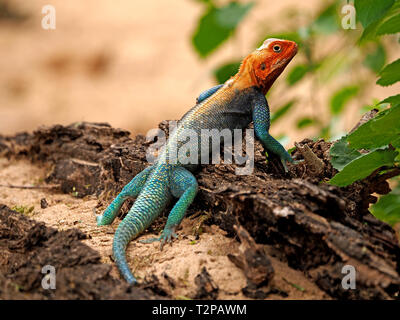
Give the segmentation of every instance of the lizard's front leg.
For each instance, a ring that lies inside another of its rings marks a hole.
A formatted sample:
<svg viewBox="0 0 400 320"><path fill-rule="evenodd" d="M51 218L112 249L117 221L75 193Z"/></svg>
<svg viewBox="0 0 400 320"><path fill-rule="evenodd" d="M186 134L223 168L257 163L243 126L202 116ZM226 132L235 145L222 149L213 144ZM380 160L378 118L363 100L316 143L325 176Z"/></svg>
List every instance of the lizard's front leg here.
<svg viewBox="0 0 400 320"><path fill-rule="evenodd" d="M260 95L255 99L253 109L253 120L255 133L257 138L259 139L266 150L278 155L279 156L286 171L287 171L286 161L290 162L294 161L290 155L280 143L269 134L270 122L270 112L269 107L264 95L260 93Z"/></svg>
<svg viewBox="0 0 400 320"><path fill-rule="evenodd" d="M196 103L200 103L211 96L221 88L224 84L219 84L221 85L217 85L201 93L196 100Z"/></svg>
<svg viewBox="0 0 400 320"><path fill-rule="evenodd" d="M159 238L153 238L139 241L142 243L150 243L156 241L161 241L161 250L166 242L170 243L172 241L172 237L177 238L175 231L176 227L180 224L185 215L187 209L195 197L198 189L198 185L196 179L190 171L182 167L178 167L172 172L170 189L173 196L179 198L178 200L172 209L168 217L167 222L161 235Z"/></svg>

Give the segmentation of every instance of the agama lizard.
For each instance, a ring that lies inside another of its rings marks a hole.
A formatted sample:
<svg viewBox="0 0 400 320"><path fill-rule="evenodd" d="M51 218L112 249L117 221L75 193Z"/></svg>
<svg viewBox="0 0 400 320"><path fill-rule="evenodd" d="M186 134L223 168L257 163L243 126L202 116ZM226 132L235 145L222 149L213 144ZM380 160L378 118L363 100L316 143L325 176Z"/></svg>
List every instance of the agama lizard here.
<svg viewBox="0 0 400 320"><path fill-rule="evenodd" d="M172 237L177 238L175 230L182 220L187 209L195 197L198 189L198 185L195 176L190 172L193 166L181 163L178 158L176 162L170 161L171 154L176 152L176 142L186 129L191 129L200 134L201 129L244 129L253 121L256 136L261 142L266 150L278 155L284 164L293 160L283 146L269 134L270 120L270 112L265 96L274 82L297 52L297 44L291 41L276 39L267 39L262 45L243 60L237 74L223 84L211 88L203 93L197 98L196 105L185 114L179 122L177 128L171 136L154 164L148 167L133 178L107 208L103 214L97 217L97 225L107 225L112 223L125 200L131 197L137 197L136 201L116 230L113 242L113 255L116 263L123 277L130 283L136 283L136 279L131 272L127 262L125 250L129 242L140 234L157 218L173 197L179 198L168 216L167 222L159 238L152 239L144 242L161 241L161 249L166 242L172 242Z"/></svg>

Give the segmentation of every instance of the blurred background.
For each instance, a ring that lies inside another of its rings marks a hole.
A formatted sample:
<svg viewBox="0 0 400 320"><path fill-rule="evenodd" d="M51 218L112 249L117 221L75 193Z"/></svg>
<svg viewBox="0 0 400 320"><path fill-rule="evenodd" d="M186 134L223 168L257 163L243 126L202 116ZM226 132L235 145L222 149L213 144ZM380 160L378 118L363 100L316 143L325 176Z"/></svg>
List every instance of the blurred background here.
<svg viewBox="0 0 400 320"><path fill-rule="evenodd" d="M258 46L266 38L274 36L295 40L300 43L300 51L274 86L268 96L269 103L274 115L272 133L288 146L303 138L317 136L329 139L339 136L350 129L360 117L361 113L378 101L399 91L400 86L381 87L376 85L377 73L385 63L393 60L400 50L395 36L360 45L355 45L363 30L359 23L354 31L341 28L341 8L347 1L307 0L260 0L252 2L177 0L164 1L100 0L73 1L53 0L0 0L0 133L6 134L35 129L40 125L65 124L82 121L108 122L113 126L129 130L132 134L145 133L164 119L178 119L193 105L197 96L204 90L226 79L237 70L239 61ZM50 3L56 10L56 30L42 29L42 20L46 15L41 9Z"/></svg>
<svg viewBox="0 0 400 320"><path fill-rule="evenodd" d="M397 125L393 118L395 104L400 108L400 51L400 0L356 0L357 17L348 5L354 2L346 0L252 0L171 0L167 1L99 0L72 1L58 0L0 0L0 134L12 134L22 131L34 131L39 125L67 124L84 121L107 122L113 126L129 130L132 134L145 133L163 120L179 119L195 102L196 97L203 91L226 80L237 72L241 60L269 37L293 40L299 44L299 53L280 77L267 95L272 112L272 133L287 148L304 138L335 140L347 133L358 121L362 114L373 108L384 110L389 104L380 102L391 95L392 112L386 118L390 126L383 125L377 132L387 129L386 135L396 139ZM393 225L400 221L400 183L398 178L391 181L393 191L384 197L371 209L374 214ZM339 148L338 159L348 159L346 165L351 165L352 157L347 157L350 153L361 162L366 160L357 152L347 151L342 139ZM375 142L374 147L388 146L389 141L396 148L395 139ZM370 163L372 171L384 163ZM400 156L390 162L398 168ZM353 176L344 186L360 178ZM344 165L340 162L335 168L342 170ZM47 29L52 21L56 29ZM374 130L367 130L363 135L367 136ZM357 170L349 170L354 176Z"/></svg>

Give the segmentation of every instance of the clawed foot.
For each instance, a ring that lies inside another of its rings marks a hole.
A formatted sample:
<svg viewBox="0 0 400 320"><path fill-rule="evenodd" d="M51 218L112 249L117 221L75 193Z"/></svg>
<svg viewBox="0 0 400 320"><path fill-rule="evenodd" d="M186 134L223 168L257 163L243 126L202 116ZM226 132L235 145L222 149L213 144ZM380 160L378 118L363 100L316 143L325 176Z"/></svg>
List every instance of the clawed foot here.
<svg viewBox="0 0 400 320"><path fill-rule="evenodd" d="M289 171L286 163L288 161L284 160L281 160L281 162L284 168L285 173L287 173Z"/></svg>
<svg viewBox="0 0 400 320"><path fill-rule="evenodd" d="M140 243L146 243L144 244L152 243L158 241L160 241L160 250L163 250L165 243L169 243L172 244L172 238L178 239L178 235L175 232L175 228L170 228L172 229L164 229L160 237L156 238L145 239L143 240L139 240Z"/></svg>
<svg viewBox="0 0 400 320"><path fill-rule="evenodd" d="M287 162L289 162L294 165L300 164L301 163L305 161L303 160L293 160L293 159L290 161L282 159L281 161L284 168L286 174L288 171Z"/></svg>

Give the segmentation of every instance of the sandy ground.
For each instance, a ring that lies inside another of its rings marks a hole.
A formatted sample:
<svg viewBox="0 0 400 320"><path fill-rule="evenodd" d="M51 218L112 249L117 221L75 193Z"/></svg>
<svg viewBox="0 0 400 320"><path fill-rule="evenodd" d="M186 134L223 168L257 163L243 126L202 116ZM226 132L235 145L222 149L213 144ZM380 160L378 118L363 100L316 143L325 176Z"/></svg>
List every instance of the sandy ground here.
<svg viewBox="0 0 400 320"><path fill-rule="evenodd" d="M148 244L143 244L133 240L127 250L128 260L132 269L140 279L155 274L173 297L181 298L191 296L195 289L194 278L201 270L204 265L214 281L220 289L218 299L247 299L241 292L241 288L246 287L246 280L241 270L236 267L227 257L228 252L234 254L238 251L238 242L234 239L225 236L225 232L215 226L205 226L204 231L198 240L191 234L195 221L189 217L182 222L182 229L178 231L179 239L175 241L172 246L167 245L161 252L158 243ZM28 208L34 207L30 213L25 213L31 218L45 223L49 226L62 230L73 228L78 228L90 235L90 239L84 240L87 245L100 252L103 263L111 263L113 267L112 273L115 277L119 277L118 272L110 257L113 235L118 223L105 227L96 227L93 210L97 203L96 198L79 199L67 194L63 194L45 189L12 189L4 185L47 186L41 182L46 175L46 169L34 166L25 161L9 161L0 157L0 202L5 204L12 208L16 206ZM272 263L276 273L274 280L275 286L289 294L288 299L323 299L330 298L300 272L292 269L272 256ZM176 284L175 290L171 288L161 274L166 273ZM44 197L49 205L46 209L41 208L40 201ZM283 299L278 295L270 295L268 299ZM145 234L140 238L156 237L152 234Z"/></svg>

